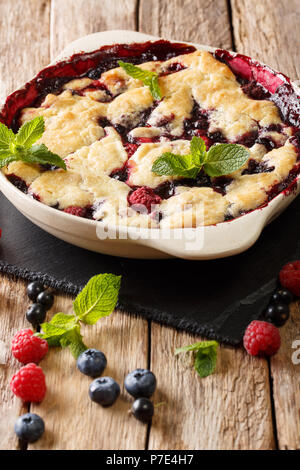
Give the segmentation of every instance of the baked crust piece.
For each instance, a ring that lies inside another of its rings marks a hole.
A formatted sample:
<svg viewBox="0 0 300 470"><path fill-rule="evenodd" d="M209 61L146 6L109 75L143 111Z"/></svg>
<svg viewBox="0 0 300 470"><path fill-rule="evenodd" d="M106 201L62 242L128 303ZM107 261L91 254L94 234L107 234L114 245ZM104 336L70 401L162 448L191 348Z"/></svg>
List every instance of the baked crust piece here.
<svg viewBox="0 0 300 470"><path fill-rule="evenodd" d="M286 180L298 162L298 151L292 140L296 130L282 119L279 110L272 100L250 97L243 88L243 84L227 65L208 52L199 50L162 61L149 61L138 66L159 73L159 84L163 98L158 102L154 100L148 87L138 80L129 77L123 69L118 67L104 72L95 80L86 77L71 79L56 93L48 93L39 106L24 108L20 115L19 125L41 115L45 120L45 131L39 142L65 159L68 171L14 162L3 170L7 176L15 176L25 181L29 194L48 205L64 210L74 206L92 208L92 218L106 222L132 226L173 228L185 226L191 227L214 224L237 217L266 203L273 187ZM219 142L240 143L248 148L251 157L242 168L225 178L210 178L201 174L195 181L179 177L159 176L150 171L154 160L167 151L180 154L188 153L192 135L203 137L208 147ZM128 196L139 187L148 187L161 199L152 211L140 211L130 204Z"/></svg>

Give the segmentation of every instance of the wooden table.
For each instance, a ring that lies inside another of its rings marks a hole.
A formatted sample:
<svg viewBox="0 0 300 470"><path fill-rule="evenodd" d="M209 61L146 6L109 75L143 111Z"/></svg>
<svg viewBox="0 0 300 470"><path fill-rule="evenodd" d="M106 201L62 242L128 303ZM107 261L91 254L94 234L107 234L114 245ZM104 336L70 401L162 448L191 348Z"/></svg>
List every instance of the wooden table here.
<svg viewBox="0 0 300 470"><path fill-rule="evenodd" d="M122 385L125 374L136 367L150 367L157 377L158 388L153 401L167 403L157 409L150 429L126 414L132 400L124 392L114 407L105 410L89 401L87 390L91 380L76 371L74 360L68 351L51 351L41 363L46 375L48 390L43 404L30 406L30 410L42 416L46 423L46 433L37 443L30 445L30 449L300 449L300 396L299 391L300 365L292 365L292 342L300 337L300 308L296 303L292 309L292 319L281 331L283 344L279 353L270 360L251 358L241 349L221 347L216 374L202 380L196 376L187 357L174 357L173 349L201 339L136 317L115 312L110 318L100 321L96 327L85 327L86 344L103 350L108 358L107 375L114 376ZM300 23L300 0L73 0L0 0L0 102L14 89L29 79L59 53L68 42L90 33L110 29L131 29L166 37L223 47L251 55L285 72L294 79L299 78ZM18 442L13 431L14 420L26 410L9 390L9 379L19 366L11 357L9 346L11 338L16 331L28 325L23 317L28 303L23 282L2 277L0 284L0 330L1 350L7 346L6 355L1 365L0 449L18 449ZM59 295L49 316L58 311L72 312L72 298Z"/></svg>

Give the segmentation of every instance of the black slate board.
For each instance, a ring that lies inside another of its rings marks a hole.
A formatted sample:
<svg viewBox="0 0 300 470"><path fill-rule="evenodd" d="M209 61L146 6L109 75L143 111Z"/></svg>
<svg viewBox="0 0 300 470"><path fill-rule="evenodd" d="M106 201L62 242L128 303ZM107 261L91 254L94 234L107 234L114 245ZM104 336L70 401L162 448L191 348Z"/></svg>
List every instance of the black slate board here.
<svg viewBox="0 0 300 470"><path fill-rule="evenodd" d="M276 278L281 266L286 262L300 257L300 198L294 202L281 216L265 229L257 243L247 251L235 257L210 261L189 261L176 259L162 260L134 260L114 257L98 254L81 249L59 240L35 226L24 217L8 202L4 196L0 194L0 226L2 230L2 238L0 242L0 271L5 272L30 281L43 276L44 282L60 291L76 294L91 276L105 271L123 275L119 306L122 310L190 332L202 334L229 344L236 345L242 340L244 329L251 320L259 318L268 303L269 298L276 285Z"/></svg>

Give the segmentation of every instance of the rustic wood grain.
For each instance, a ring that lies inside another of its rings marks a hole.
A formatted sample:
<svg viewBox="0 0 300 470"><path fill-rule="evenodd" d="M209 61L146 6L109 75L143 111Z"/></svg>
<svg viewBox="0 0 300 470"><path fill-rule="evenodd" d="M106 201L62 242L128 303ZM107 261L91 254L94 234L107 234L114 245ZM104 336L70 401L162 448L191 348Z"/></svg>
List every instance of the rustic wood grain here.
<svg viewBox="0 0 300 470"><path fill-rule="evenodd" d="M186 354L174 356L174 349L201 340L188 334L176 332L172 329L152 324L151 357L151 367L156 375L159 386L154 398L155 402L165 402L166 404L156 409L149 440L149 449L206 449L226 450L231 449L275 449L273 433L267 360L253 359L242 350L221 347L215 374L203 379L198 377L192 366L191 356Z"/></svg>
<svg viewBox="0 0 300 470"><path fill-rule="evenodd" d="M299 27L300 7L299 1L295 0L286 1L282 0L266 0L259 2L252 0L232 0L234 35L237 51L254 56L284 72L293 78L300 78L299 54L300 42L298 31ZM283 449L300 449L300 399L299 388L300 366L292 364L292 342L300 338L300 318L299 305L294 304L292 311L292 320L281 330L282 340L282 346L278 354L271 359L271 371L273 378L273 396L279 447Z"/></svg>
<svg viewBox="0 0 300 470"><path fill-rule="evenodd" d="M4 101L7 95L34 75L38 70L49 62L49 37L50 15L50 0L26 0L26 4L21 0L10 1L0 0L0 103ZM12 357L10 351L10 342L14 333L28 324L24 319L24 314L28 303L23 282L13 282L1 275L0 290L0 301L1 305L0 316L0 351L1 361L0 391L1 395L0 412L0 449L12 449L20 447L13 431L14 422L18 415L27 411L20 401L10 392L9 385L10 378L20 366Z"/></svg>
<svg viewBox="0 0 300 470"><path fill-rule="evenodd" d="M281 330L282 345L279 351L271 360L271 370L273 381L274 405L275 409L279 449L300 450L300 306L296 302L291 309L291 319Z"/></svg>
<svg viewBox="0 0 300 470"><path fill-rule="evenodd" d="M300 44L299 28L300 10L300 2L297 0L265 0L261 1L253 0L232 0L232 13L235 43L237 51L248 54L263 61L285 73L294 79L300 79L300 74L299 54Z"/></svg>
<svg viewBox="0 0 300 470"><path fill-rule="evenodd" d="M231 48L231 36L227 5L227 0L141 0L139 12L139 30L142 32L160 36L169 39L176 39L184 41L193 42L226 48Z"/></svg>
<svg viewBox="0 0 300 470"><path fill-rule="evenodd" d="M150 432L149 449L273 449L274 445L267 361L252 360L242 351L237 351L223 347L220 355L217 375L201 380L190 367L186 365L186 358L174 358L173 353L175 347L194 342L198 339L184 333L179 333L171 329L152 324L151 355L151 368L157 376L159 388L155 396L156 402L166 401L166 405L158 408ZM141 31L179 40L185 40L227 48L232 48L229 20L226 1L152 1L142 0L140 5L139 24Z"/></svg>
<svg viewBox="0 0 300 470"><path fill-rule="evenodd" d="M28 300L26 296L24 283L20 281L16 282L9 281L6 277L1 276L0 289L0 302L1 306L0 313L0 394L1 398L0 405L0 449L16 449L19 447L17 438L14 433L14 423L16 418L21 414L27 412L27 408L23 406L21 401L15 397L10 390L9 383L12 376L21 366L13 357L11 353L11 340L16 331L28 326L24 314Z"/></svg>
<svg viewBox="0 0 300 470"><path fill-rule="evenodd" d="M43 438L30 448L43 449L145 449L147 428L127 414L131 401L124 392L114 407L105 409L91 402L88 396L88 388L91 381L76 370L74 359L68 351L52 351L44 362L44 367L47 372L47 382L49 390L45 400L41 405L30 407L44 417L47 424L47 430ZM119 1L75 0L60 1L52 0L51 9L51 59L69 42L81 36L105 29L135 29L136 19L136 1L127 0L122 2L122 7ZM108 357L108 367L104 374L114 377L122 386L125 374L137 367L147 367L148 346L147 342L148 326L146 321L115 313L111 318L102 321L95 327L85 328L86 344L101 349ZM56 311L71 311L71 300L67 297L58 297Z"/></svg>
<svg viewBox="0 0 300 470"><path fill-rule="evenodd" d="M0 104L4 101L7 95L33 77L41 68L49 63L49 38L50 16L50 0L16 0L12 1L0 0Z"/></svg>
<svg viewBox="0 0 300 470"><path fill-rule="evenodd" d="M52 60L68 43L85 35L100 31L116 29L121 29L136 30L136 18L137 0L66 0L52 0L51 11L51 54Z"/></svg>
<svg viewBox="0 0 300 470"><path fill-rule="evenodd" d="M88 388L93 379L83 375L76 369L76 362L68 350L52 349L41 363L46 375L47 393L43 402L38 405L31 405L31 411L40 415L46 423L46 431L43 437L28 449L145 449L147 428L128 414L132 401L129 395L123 389L124 378L127 373L138 367L147 367L147 321L114 312L110 317L101 320L94 326L86 326L82 329L85 343L89 346L103 351L108 361L108 366L103 375L113 377L120 385L122 389L121 397L112 407L104 408L90 400L88 394ZM72 300L66 296L57 296L53 311L61 311L67 313L72 313Z"/></svg>

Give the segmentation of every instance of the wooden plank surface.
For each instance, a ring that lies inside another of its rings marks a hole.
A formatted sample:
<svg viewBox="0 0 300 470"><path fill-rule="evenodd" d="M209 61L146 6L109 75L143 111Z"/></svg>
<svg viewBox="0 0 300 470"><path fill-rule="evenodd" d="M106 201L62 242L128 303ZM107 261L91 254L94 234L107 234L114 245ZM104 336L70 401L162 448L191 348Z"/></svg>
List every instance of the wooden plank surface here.
<svg viewBox="0 0 300 470"><path fill-rule="evenodd" d="M293 305L290 321L281 330L282 345L279 351L275 356L271 358L271 371L273 382L273 396L276 419L278 442L279 448L285 450L300 450L300 348L300 308L299 303ZM292 357L296 353L295 358Z"/></svg>
<svg viewBox="0 0 300 470"><path fill-rule="evenodd" d="M49 62L50 1L26 0L26 8L23 0L17 0L13 2L5 0L0 0L0 103L4 101L7 95L27 81L44 66ZM14 333L20 329L29 326L23 316L28 302L24 294L24 285L21 281L13 282L1 276L0 289L0 300L1 304L0 317L0 353L1 361L0 368L1 372L0 379L1 400L0 423L0 449L14 449L20 447L14 434L13 425L17 416L27 411L20 401L14 397L9 388L10 378L18 367L17 361L13 360L10 351L10 342ZM43 28L37 28L36 25L43 25Z"/></svg>
<svg viewBox="0 0 300 470"><path fill-rule="evenodd" d="M299 26L300 2L296 0L282 1L266 0L259 2L252 0L232 0L234 39L236 47L239 52L251 55L276 68L295 79L300 79L299 52L300 47ZM282 339L282 346L279 352L271 360L271 372L273 379L273 397L279 449L300 449L300 366L292 364L292 355L294 351L292 345L300 336L300 316L299 306L295 304L292 309L292 318L281 331Z"/></svg>
<svg viewBox="0 0 300 470"><path fill-rule="evenodd" d="M26 0L26 5L24 0L16 0L12 1L0 0L0 103L3 102L7 95L33 77L41 68L49 63L49 39L50 17L50 0Z"/></svg>
<svg viewBox="0 0 300 470"><path fill-rule="evenodd" d="M18 369L18 362L12 357L11 350L11 340L15 332L23 328L28 327L24 314L24 309L28 303L28 299L26 299L24 291L24 284L20 281L15 283L7 280L5 277L1 277L0 288L0 301L1 305L0 314L0 389L1 393L0 424L0 449L14 449L18 448L18 441L14 433L14 423L17 416L23 413L27 412L27 410L20 400L15 397L10 390L9 383L12 376Z"/></svg>
<svg viewBox="0 0 300 470"><path fill-rule="evenodd" d="M209 45L217 46L231 49L231 36L227 4L226 0L141 0L139 11L139 31L163 37L167 39L175 39Z"/></svg>
<svg viewBox="0 0 300 470"><path fill-rule="evenodd" d="M147 354L148 350L146 321L115 312L111 317L98 322L96 326L86 326L82 328L82 334L87 345L103 351L107 358L108 365L103 374L114 378L120 385L122 389L121 397L113 407L104 408L89 400L88 389L92 379L81 374L77 369L75 360L68 350L52 349L41 364L46 374L47 388L46 398L40 405L31 405L31 411L40 415L46 423L46 431L42 439L28 448L31 449L84 449L144 449L146 443L147 427L127 414L132 402L129 395L124 391L123 384L125 375L138 367L147 368ZM52 312L72 313L72 300L65 296L58 296Z"/></svg>
<svg viewBox="0 0 300 470"><path fill-rule="evenodd" d="M52 60L68 43L85 35L104 30L121 29L136 30L137 22L137 10L138 0L99 0L52 0L51 5L51 54Z"/></svg>
<svg viewBox="0 0 300 470"><path fill-rule="evenodd" d="M291 344L299 335L299 312L295 306L292 321L283 330L283 346L280 352L271 362L273 384L270 390L268 362L262 359L252 359L241 350L221 348L216 374L203 380L197 377L191 366L188 356L174 357L173 349L200 339L156 324L151 324L151 344L148 344L148 323L143 320L116 313L95 327L85 327L86 342L103 350L107 355L109 364L106 373L114 377L122 384L124 375L133 368L146 366L150 349L151 368L158 377L158 389L153 402L167 402L164 406L157 408L149 436L149 449L274 449L278 438L279 448L300 448L299 411L299 367L291 363ZM285 71L294 77L298 75L297 52L299 48L296 27L299 2L291 0L292 8L289 12L284 0L260 2L252 0L232 0L233 44L226 0L142 0L138 1L56 0L18 0L11 2L0 0L0 99L35 73L60 51L68 42L86 34L105 29L135 29L169 38L199 42L229 48L235 45L238 50L253 55ZM104 409L89 401L87 394L90 379L79 374L69 352L52 350L42 363L46 375L48 391L45 401L40 405L31 406L31 410L43 416L46 422L46 434L29 449L97 449L101 448L120 449L146 448L148 429L126 414L132 400L124 392L114 408ZM9 376L19 367L7 351L12 334L23 326L27 302L23 281L10 281L1 275L0 292L1 307L0 323L0 356L6 364L0 364L1 414L9 424L0 424L0 448L18 448L13 432L13 420L24 410L18 400L13 397L8 387ZM57 296L53 312L60 310L68 312L71 308L71 299L65 296ZM271 400L273 400L278 435L275 436ZM288 58L282 43L289 46ZM282 17L289 23L282 26ZM24 32L20 38L20 23ZM16 57L15 43L19 43Z"/></svg>
<svg viewBox="0 0 300 470"><path fill-rule="evenodd" d="M299 26L300 4L299 0L265 0L261 1L253 0L232 0L232 14L235 44L237 51L246 53L253 57L264 61L278 70L284 72L294 79L300 79L300 70L299 55L300 45Z"/></svg>
<svg viewBox="0 0 300 470"><path fill-rule="evenodd" d="M272 449L274 445L270 398L268 384L268 369L266 361L251 361L244 352L223 348L217 374L204 380L199 379L193 370L183 367L183 362L172 355L175 348L198 340L185 333L179 333L171 329L152 324L151 347L151 367L158 379L161 388L157 393L157 402L166 401L167 405L158 409L157 415L151 428L149 443L149 449L236 449L261 448ZM180 40L187 40L232 49L230 26L226 1L220 0L214 1L174 0L166 2L162 1L150 2L142 0L140 7L140 27L142 31Z"/></svg>
<svg viewBox="0 0 300 470"><path fill-rule="evenodd" d="M174 356L174 349L194 342L201 339L152 323L151 358L151 366L157 378L159 388L155 396L155 402L166 402L165 406L158 408L151 429L149 444L149 449L212 449L221 450L236 449L273 449L275 445L273 432L267 362L262 359L253 359L242 350L227 348L220 348L216 373L204 379L199 378L192 367L190 355Z"/></svg>

